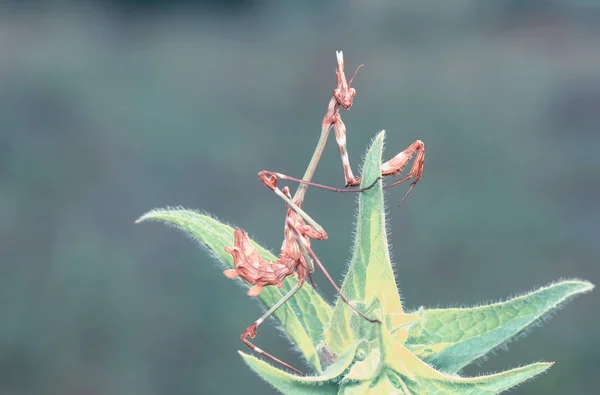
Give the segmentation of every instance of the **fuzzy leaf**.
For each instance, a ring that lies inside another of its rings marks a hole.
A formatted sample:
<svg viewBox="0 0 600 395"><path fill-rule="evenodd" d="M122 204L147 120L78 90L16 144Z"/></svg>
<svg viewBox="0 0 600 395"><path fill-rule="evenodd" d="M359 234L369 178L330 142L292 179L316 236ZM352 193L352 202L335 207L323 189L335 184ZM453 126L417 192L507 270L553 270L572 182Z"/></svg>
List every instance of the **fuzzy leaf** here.
<svg viewBox="0 0 600 395"><path fill-rule="evenodd" d="M414 383L408 382L407 385L411 392L415 394L450 394L473 395L491 395L500 393L524 382L543 372L553 365L551 363L537 363L496 374L471 378L457 378L453 381L433 380L422 380Z"/></svg>
<svg viewBox="0 0 600 395"><path fill-rule="evenodd" d="M371 366L379 360L379 368L370 371L368 375L357 375L353 373L358 362L354 365L340 382L341 393L348 394L367 394L394 393L427 395L432 394L497 394L527 380L549 368L553 363L538 363L496 374L474 377L463 377L438 371L420 359L407 348L388 334L383 326L378 326L381 330L380 337L380 351L374 348L366 360L372 359Z"/></svg>
<svg viewBox="0 0 600 395"><path fill-rule="evenodd" d="M568 299L582 293L590 291L593 287L591 283L584 281L569 280L556 283L527 294L499 303L469 308L423 310L422 314L425 320L411 328L407 346L424 360L443 372L454 373L530 327Z"/></svg>
<svg viewBox="0 0 600 395"><path fill-rule="evenodd" d="M293 297L273 314L281 324L287 335L298 348L306 360L316 371L321 372L321 366L315 349L322 338L325 326L329 321L331 313L331 308L311 286L304 286ZM149 212L136 221L156 220L172 225L186 233L196 240L204 247L222 264L227 268L234 268L232 256L224 250L224 246L233 246L233 228L207 215L184 209L167 209L153 210ZM284 282L281 289L273 286L265 287L258 298L267 309L275 304L292 287L298 282L296 278L288 277ZM266 249L253 242L262 257L270 261L276 260L275 256Z"/></svg>
<svg viewBox="0 0 600 395"><path fill-rule="evenodd" d="M249 367L257 373L262 378L284 394L294 395L307 394L338 394L338 388L336 379L342 375L349 367L355 358L357 346L354 346L344 355L333 364L320 376L306 377L297 376L283 371L274 367L260 359L246 353L240 352L240 354Z"/></svg>
<svg viewBox="0 0 600 395"><path fill-rule="evenodd" d="M402 344L394 341L393 347L388 347L389 356L387 365L406 386L412 389L410 393L421 394L433 394L437 393L452 394L495 394L512 387L542 372L550 367L553 363L538 363L496 374L474 377L463 377L438 371L423 361ZM405 372L410 372L412 377L407 376ZM401 380L404 376L408 380Z"/></svg>
<svg viewBox="0 0 600 395"><path fill-rule="evenodd" d="M403 323L402 307L390 260L386 229L382 184L380 180L373 188L360 194L353 254L350 265L341 289L345 296L355 305L363 308L372 304L374 300L379 300L382 308L388 315L391 327L400 327ZM350 325L351 317L356 314L339 298L333 311L331 324L326 333L326 343L331 350L336 353L341 353L356 341L355 334ZM381 157L385 132L383 131L377 135L367 153L362 172L362 188L372 184L381 175ZM407 337L407 329L400 329L396 333L401 336L403 332Z"/></svg>
<svg viewBox="0 0 600 395"><path fill-rule="evenodd" d="M409 393L428 395L437 393L450 394L495 394L512 387L542 372L550 367L553 363L538 363L496 374L474 377L461 377L457 375L440 372L426 363L402 344L391 337L386 332L382 331L381 338L385 356L382 364L385 368L379 376L386 374L395 387ZM378 381L372 379L373 383Z"/></svg>

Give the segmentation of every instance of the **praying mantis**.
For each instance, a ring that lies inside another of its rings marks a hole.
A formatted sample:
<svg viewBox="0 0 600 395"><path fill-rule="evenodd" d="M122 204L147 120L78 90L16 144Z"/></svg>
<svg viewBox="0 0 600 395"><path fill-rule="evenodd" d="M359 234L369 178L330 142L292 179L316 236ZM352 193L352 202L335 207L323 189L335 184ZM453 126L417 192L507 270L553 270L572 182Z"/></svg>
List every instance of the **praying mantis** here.
<svg viewBox="0 0 600 395"><path fill-rule="evenodd" d="M418 140L382 165L382 175L372 184L362 189L342 189L315 183L311 181L327 141L328 135L332 126L341 157L346 185L354 187L361 185L361 180L353 175L346 146L346 128L341 118L340 109L347 110L351 108L356 91L351 85L359 66L348 83L344 71L343 53L339 51L337 55L337 86L334 90L322 123L321 135L303 178L299 179L271 171L261 171L258 175L261 181L287 204L287 210L284 231L284 239L278 259L274 262L269 262L262 258L251 242L246 232L238 227L234 232L234 246L224 248L233 257L235 269L226 269L223 274L229 278L242 278L253 285L248 292L248 296L258 296L265 286L281 286L284 279L289 276L297 275L299 282L285 295L242 333L240 340L255 352L301 375L304 373L256 346L247 338L254 338L260 325L279 308L284 304L303 286L308 278L314 286L312 279L316 263L343 301L361 317L372 323L380 323L379 319L370 319L350 303L325 268L310 246L310 240L325 240L328 236L324 229L301 208L308 187L312 186L336 192L363 192L374 186L381 177L399 175L410 160L416 154L412 168L406 176L386 186L388 188L414 178L409 190L401 201L400 206L422 176L425 152L423 143ZM277 185L278 179L289 180L300 184L293 198L287 186L281 189Z"/></svg>

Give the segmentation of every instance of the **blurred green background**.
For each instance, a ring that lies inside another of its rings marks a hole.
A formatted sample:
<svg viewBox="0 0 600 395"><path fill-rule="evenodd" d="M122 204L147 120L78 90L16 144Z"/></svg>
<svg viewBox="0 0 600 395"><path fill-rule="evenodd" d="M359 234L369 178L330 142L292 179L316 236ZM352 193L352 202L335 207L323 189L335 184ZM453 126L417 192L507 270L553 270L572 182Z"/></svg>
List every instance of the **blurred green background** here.
<svg viewBox="0 0 600 395"><path fill-rule="evenodd" d="M600 277L600 6L591 1L496 0L279 2L275 1L184 2L82 1L2 1L0 16L0 394L192 394L275 393L241 362L239 335L262 311L234 281L226 279L207 253L179 233L158 224L133 225L136 218L151 208L175 205L201 209L249 231L253 237L276 252L281 244L285 207L255 176L263 168L301 177L318 137L321 120L335 84L335 50L344 50L348 72L365 63L354 82L358 93L352 111L342 114L348 129L349 154L356 173L369 140L381 129L387 129L387 158L421 138L427 150L424 178L402 208L396 207L407 187L389 190L389 223L397 274L406 307L466 306L506 298L562 278L585 278L597 284ZM515 394L590 394L600 387L600 302L598 291L575 300L547 323L464 373L469 375L506 369L537 361L558 361L549 373L516 389ZM330 239L312 244L335 278L341 281L350 253L356 196L310 190L304 207L328 230ZM256 339L257 345L298 366L303 366L277 328L267 324ZM315 180L330 185L343 186L340 157L331 137ZM319 275L315 276L323 294L333 301L333 289Z"/></svg>

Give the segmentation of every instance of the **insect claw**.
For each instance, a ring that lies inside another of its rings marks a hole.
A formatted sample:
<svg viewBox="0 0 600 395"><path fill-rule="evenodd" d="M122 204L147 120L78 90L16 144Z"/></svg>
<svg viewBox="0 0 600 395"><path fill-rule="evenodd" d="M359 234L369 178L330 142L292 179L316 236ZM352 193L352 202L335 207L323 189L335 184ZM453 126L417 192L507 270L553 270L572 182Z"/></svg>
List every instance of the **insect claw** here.
<svg viewBox="0 0 600 395"><path fill-rule="evenodd" d="M272 173L268 171L264 171L258 172L258 176L261 180L269 189L274 190L277 188L277 176Z"/></svg>
<svg viewBox="0 0 600 395"><path fill-rule="evenodd" d="M312 289L318 290L318 288L312 276L312 274L308 274L308 277L312 287L314 288Z"/></svg>
<svg viewBox="0 0 600 395"><path fill-rule="evenodd" d="M256 331L257 327L256 323L254 323L251 325L242 333L241 338L244 343L246 342L246 340L248 337L253 338L256 336Z"/></svg>

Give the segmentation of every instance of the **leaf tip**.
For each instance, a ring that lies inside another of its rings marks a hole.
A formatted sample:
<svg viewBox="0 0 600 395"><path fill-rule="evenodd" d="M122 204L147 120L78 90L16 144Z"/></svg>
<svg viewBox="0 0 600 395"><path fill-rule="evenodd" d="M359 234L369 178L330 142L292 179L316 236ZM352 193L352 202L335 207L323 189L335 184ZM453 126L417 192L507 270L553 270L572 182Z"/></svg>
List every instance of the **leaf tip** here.
<svg viewBox="0 0 600 395"><path fill-rule="evenodd" d="M240 350L238 350L238 354L243 358L245 359L245 358L249 356L249 355Z"/></svg>
<svg viewBox="0 0 600 395"><path fill-rule="evenodd" d="M554 361L550 362L539 362L524 366L515 370L527 371L529 373L529 377L525 380L529 380L540 374L547 372L548 369L552 367L555 363Z"/></svg>
<svg viewBox="0 0 600 395"><path fill-rule="evenodd" d="M555 361L551 361L549 362L539 362L535 364L534 365L538 367L539 373L542 373L546 371L550 368L555 364Z"/></svg>
<svg viewBox="0 0 600 395"><path fill-rule="evenodd" d="M588 292L592 291L595 287L595 284L592 283L586 280L575 280L580 283L581 283L582 287L582 292Z"/></svg>
<svg viewBox="0 0 600 395"><path fill-rule="evenodd" d="M251 368L254 369L258 362L263 362L259 360L259 359L252 355L246 353L240 350L238 350L238 354L242 357L243 361Z"/></svg>
<svg viewBox="0 0 600 395"><path fill-rule="evenodd" d="M575 278L573 279L563 279L552 285L570 284L576 288L572 293L586 293L592 291L595 287L595 285L589 281Z"/></svg>
<svg viewBox="0 0 600 395"><path fill-rule="evenodd" d="M135 224L138 224L147 220L156 219L157 215L160 211L165 211L165 209L154 209L147 212L134 221Z"/></svg>
<svg viewBox="0 0 600 395"><path fill-rule="evenodd" d="M146 220L148 215L151 212L147 212L149 213L146 213L141 216L134 221L135 224L138 224Z"/></svg>
<svg viewBox="0 0 600 395"><path fill-rule="evenodd" d="M555 361L550 361L552 362L540 362L536 364L535 364L538 368L536 374L535 372L535 376L547 372L555 363Z"/></svg>

